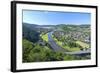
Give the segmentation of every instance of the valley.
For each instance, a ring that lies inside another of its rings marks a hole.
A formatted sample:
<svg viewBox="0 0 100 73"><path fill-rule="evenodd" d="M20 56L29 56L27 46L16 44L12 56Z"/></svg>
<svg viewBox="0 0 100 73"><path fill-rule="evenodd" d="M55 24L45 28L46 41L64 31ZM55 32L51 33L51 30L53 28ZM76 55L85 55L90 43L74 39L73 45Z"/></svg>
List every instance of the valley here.
<svg viewBox="0 0 100 73"><path fill-rule="evenodd" d="M23 43L22 41L23 45L23 62L36 62L53 61L62 61L67 60L65 61L72 60L82 60L91 59L91 38L90 34L91 36L90 28L91 28L89 24L79 25L65 24L49 25L41 25L35 24L23 23Z"/></svg>

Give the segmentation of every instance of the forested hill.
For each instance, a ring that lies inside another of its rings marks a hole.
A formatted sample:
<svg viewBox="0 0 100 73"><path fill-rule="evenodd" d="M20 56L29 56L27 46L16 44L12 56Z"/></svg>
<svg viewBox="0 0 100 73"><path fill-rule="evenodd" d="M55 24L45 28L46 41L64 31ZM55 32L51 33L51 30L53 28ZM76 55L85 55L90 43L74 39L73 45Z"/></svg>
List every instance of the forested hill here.
<svg viewBox="0 0 100 73"><path fill-rule="evenodd" d="M37 28L38 26L39 25L35 24L23 23L24 28L25 27L28 27L30 29L35 30L36 26Z"/></svg>
<svg viewBox="0 0 100 73"><path fill-rule="evenodd" d="M55 28L59 28L65 31L78 31L83 29L90 28L90 25L88 24L76 25L74 25L70 24L72 25L60 24L55 26L57 27Z"/></svg>
<svg viewBox="0 0 100 73"><path fill-rule="evenodd" d="M37 31L33 30L34 28L33 27L38 25L29 24L23 23L23 39L26 39L32 42L37 42L39 38L39 33Z"/></svg>

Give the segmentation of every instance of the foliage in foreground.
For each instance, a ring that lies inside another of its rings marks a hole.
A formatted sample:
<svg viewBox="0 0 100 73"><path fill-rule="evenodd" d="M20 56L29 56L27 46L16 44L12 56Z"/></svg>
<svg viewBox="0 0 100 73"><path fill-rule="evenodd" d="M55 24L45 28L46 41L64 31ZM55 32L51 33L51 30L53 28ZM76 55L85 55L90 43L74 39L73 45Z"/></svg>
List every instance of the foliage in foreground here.
<svg viewBox="0 0 100 73"><path fill-rule="evenodd" d="M25 39L23 39L23 60L24 64L26 62L38 62L51 61L57 61L70 60L76 60L87 59L84 57L75 56L71 55L67 55L61 52L56 52L52 51L49 47L45 46L42 46L36 43L33 44L33 43Z"/></svg>

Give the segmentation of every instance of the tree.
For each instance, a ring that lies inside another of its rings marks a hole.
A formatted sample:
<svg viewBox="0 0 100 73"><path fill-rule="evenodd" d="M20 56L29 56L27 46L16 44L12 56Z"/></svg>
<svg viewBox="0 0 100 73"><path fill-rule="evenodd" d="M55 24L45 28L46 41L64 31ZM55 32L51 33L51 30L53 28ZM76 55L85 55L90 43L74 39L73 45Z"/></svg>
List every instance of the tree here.
<svg viewBox="0 0 100 73"><path fill-rule="evenodd" d="M28 55L33 47L34 47L33 43L25 39L24 38L22 44L23 42L23 51L22 49L23 56L23 62L26 62L28 59Z"/></svg>

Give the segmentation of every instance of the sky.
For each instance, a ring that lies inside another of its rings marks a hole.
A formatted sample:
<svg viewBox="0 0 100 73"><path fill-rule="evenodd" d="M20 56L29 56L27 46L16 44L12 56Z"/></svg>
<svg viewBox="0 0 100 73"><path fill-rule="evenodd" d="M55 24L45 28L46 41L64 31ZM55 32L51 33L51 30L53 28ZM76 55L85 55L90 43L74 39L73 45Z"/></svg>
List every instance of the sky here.
<svg viewBox="0 0 100 73"><path fill-rule="evenodd" d="M23 22L26 23L34 24L43 25L51 25L66 24L73 24L78 25L87 24L91 24L91 14L89 13L84 13L80 12L82 13L76 12L61 12L47 11L41 11L27 10L23 10Z"/></svg>

